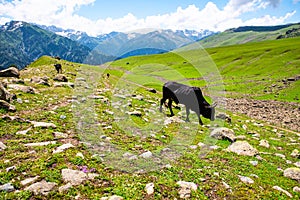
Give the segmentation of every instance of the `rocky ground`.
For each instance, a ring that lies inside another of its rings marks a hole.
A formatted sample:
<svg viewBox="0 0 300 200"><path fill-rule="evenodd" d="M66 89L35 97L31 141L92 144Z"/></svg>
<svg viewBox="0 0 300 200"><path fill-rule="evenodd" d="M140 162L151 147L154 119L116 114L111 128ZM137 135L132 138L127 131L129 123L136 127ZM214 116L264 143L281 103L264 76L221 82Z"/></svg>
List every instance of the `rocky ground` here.
<svg viewBox="0 0 300 200"><path fill-rule="evenodd" d="M235 113L239 113L244 114L252 118L259 120L265 121L276 126L282 127L299 132L300 132L300 103L290 102L284 102L269 100L264 100L242 99L228 99L226 103L227 109Z"/></svg>

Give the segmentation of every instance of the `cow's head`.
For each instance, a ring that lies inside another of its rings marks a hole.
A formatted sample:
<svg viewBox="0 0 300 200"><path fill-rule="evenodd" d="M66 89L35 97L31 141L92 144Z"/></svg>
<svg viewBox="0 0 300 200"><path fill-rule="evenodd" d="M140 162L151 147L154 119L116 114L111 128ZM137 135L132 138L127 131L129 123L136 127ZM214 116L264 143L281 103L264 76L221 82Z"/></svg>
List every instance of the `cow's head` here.
<svg viewBox="0 0 300 200"><path fill-rule="evenodd" d="M215 108L217 104L215 102L214 104L206 106L205 105L205 110L204 108L203 113L201 113L203 116L204 117L211 120L212 121L216 120L215 119Z"/></svg>

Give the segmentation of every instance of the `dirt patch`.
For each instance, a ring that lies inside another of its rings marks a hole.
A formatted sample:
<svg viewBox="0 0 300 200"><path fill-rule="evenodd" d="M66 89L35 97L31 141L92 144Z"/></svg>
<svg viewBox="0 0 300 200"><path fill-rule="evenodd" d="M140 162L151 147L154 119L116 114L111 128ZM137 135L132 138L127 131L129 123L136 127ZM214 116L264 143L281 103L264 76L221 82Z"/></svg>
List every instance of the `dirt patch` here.
<svg viewBox="0 0 300 200"><path fill-rule="evenodd" d="M282 102L270 100L263 100L241 99L228 99L227 104L227 109L235 113L239 113L244 114L252 118L260 120L266 121L277 126L282 127L299 132L300 132L300 103Z"/></svg>

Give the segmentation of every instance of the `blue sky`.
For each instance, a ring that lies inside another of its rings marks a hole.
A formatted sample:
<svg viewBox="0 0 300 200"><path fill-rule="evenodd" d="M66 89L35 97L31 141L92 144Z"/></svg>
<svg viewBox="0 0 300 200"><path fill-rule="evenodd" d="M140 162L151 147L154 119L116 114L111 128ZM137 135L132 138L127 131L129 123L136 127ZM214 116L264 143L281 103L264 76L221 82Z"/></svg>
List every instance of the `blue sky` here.
<svg viewBox="0 0 300 200"><path fill-rule="evenodd" d="M188 0L129 0L125 1L111 0L0 0L0 24L13 20L18 20L47 25L54 25L64 28L69 28L86 32L91 35L96 35L113 31L119 31L124 32L150 28L159 29L192 29L196 30L207 29L215 31L221 31L235 27L249 25L274 25L300 22L300 0L201 0L196 1Z"/></svg>

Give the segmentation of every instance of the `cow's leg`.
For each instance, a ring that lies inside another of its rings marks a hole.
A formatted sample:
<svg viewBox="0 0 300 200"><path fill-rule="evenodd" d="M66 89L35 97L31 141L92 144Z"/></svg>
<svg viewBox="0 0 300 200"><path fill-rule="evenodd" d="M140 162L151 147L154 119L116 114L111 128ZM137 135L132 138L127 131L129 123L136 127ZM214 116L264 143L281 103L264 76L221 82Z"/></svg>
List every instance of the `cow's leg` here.
<svg viewBox="0 0 300 200"><path fill-rule="evenodd" d="M191 121L189 120L190 108L186 106L186 122L187 122Z"/></svg>
<svg viewBox="0 0 300 200"><path fill-rule="evenodd" d="M202 125L203 125L203 123L201 119L200 114L196 114L198 115L199 124Z"/></svg>
<svg viewBox="0 0 300 200"><path fill-rule="evenodd" d="M167 98L162 98L160 102L160 106L159 111L162 112L162 105L165 103L166 99Z"/></svg>
<svg viewBox="0 0 300 200"><path fill-rule="evenodd" d="M169 99L168 104L169 109L172 117L173 115L174 117L174 114L172 110L172 99Z"/></svg>

